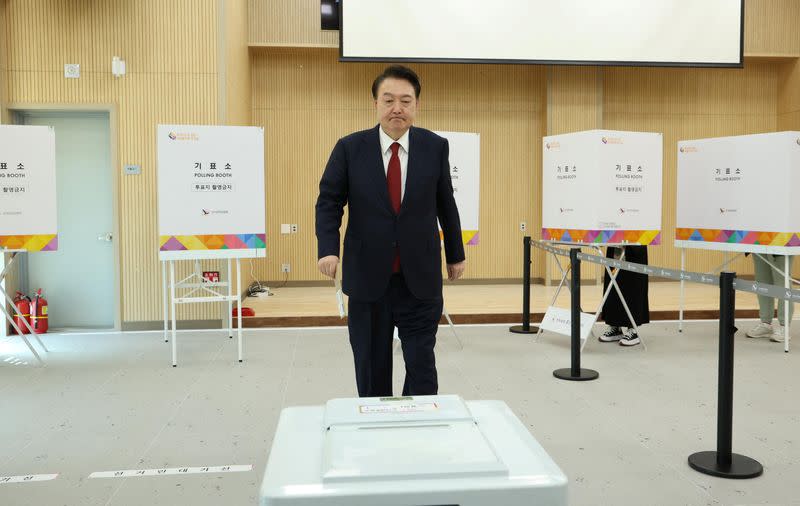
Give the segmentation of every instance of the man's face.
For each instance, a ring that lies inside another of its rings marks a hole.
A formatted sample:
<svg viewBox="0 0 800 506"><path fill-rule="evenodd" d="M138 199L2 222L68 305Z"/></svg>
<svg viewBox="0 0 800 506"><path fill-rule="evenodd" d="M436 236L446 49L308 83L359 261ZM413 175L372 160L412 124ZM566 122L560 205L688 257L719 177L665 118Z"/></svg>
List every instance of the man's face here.
<svg viewBox="0 0 800 506"><path fill-rule="evenodd" d="M389 136L396 140L400 138L413 124L419 102L415 96L414 89L410 82L403 79L385 78L378 88L375 107L380 125Z"/></svg>

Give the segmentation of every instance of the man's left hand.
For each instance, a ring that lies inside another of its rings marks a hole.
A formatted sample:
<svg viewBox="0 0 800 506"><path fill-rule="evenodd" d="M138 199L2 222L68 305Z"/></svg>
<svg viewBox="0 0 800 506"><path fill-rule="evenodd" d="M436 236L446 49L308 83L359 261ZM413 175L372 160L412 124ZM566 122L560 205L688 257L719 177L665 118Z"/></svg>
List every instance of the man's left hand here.
<svg viewBox="0 0 800 506"><path fill-rule="evenodd" d="M460 278L463 274L465 270L466 264L466 260L453 264L447 264L447 268L448 278L449 281L454 281Z"/></svg>

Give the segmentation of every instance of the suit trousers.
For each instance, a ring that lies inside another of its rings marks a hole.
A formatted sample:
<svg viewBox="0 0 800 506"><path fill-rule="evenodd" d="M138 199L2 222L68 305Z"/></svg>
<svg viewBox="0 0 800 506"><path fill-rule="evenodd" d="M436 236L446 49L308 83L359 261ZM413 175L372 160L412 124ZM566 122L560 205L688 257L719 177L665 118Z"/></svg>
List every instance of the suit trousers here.
<svg viewBox="0 0 800 506"><path fill-rule="evenodd" d="M402 395L435 395L438 391L438 380L434 352L437 331L443 308L442 296L434 299L417 299L409 290L401 271L392 275L386 291L378 300L369 302L358 301L350 298L348 302L348 327L355 368L358 393L360 397L392 397L393 335L396 326L401 342L406 371Z"/></svg>

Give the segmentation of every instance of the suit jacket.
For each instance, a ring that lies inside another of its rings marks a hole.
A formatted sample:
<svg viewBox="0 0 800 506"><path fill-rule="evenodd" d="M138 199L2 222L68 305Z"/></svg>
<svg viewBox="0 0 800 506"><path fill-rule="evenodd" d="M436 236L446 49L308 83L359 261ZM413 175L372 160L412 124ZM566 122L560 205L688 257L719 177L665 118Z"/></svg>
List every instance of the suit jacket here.
<svg viewBox="0 0 800 506"><path fill-rule="evenodd" d="M316 205L316 234L318 241L318 258L330 255L340 256L340 229L344 205L348 205L349 212L342 259L343 291L355 300L375 301L385 293L391 275L395 250L399 252L402 271L409 289L415 297L422 299L439 298L442 292L441 250L437 216L442 228L447 263L456 263L465 260L459 215L454 198L449 166L449 146L447 140L428 130L412 127L409 133L409 152L405 189L399 214L394 213L389 197L379 137L379 126L349 135L336 142L320 182L320 190Z"/></svg>

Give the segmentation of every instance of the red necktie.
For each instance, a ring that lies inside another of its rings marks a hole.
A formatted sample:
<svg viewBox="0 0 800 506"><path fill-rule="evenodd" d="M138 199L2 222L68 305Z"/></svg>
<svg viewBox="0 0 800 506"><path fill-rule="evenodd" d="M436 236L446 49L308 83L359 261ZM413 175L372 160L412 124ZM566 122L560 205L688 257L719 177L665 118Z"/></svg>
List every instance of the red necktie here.
<svg viewBox="0 0 800 506"><path fill-rule="evenodd" d="M388 166L387 175L387 183L390 200L395 213L399 214L401 203L401 166L398 154L399 147L399 143L395 142L391 146L391 155ZM400 268L400 262L399 253L396 249L393 265L393 272L399 272Z"/></svg>

